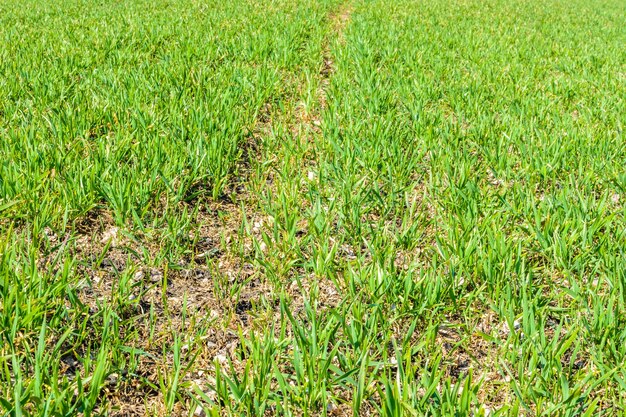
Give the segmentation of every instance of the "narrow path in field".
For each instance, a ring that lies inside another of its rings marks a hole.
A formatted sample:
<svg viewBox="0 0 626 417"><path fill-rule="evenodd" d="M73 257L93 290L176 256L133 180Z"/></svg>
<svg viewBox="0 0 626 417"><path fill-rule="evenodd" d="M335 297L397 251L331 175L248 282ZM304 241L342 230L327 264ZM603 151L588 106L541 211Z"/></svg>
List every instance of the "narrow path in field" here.
<svg viewBox="0 0 626 417"><path fill-rule="evenodd" d="M333 45L342 40L352 12L351 1L344 1L326 17L327 31L320 47L321 52L319 66L312 64L313 77L307 77L304 70L286 84L285 107L268 102L259 111L239 172L240 176L232 191L236 201L224 209L232 220L229 228L217 228L229 240L218 266L221 274L226 275L231 286L228 300L213 299L217 320L212 331L222 336L211 349L201 349L195 364L198 368L210 369L216 360L227 370L221 374L242 378L249 370L236 352L243 341L236 335L242 330L247 344L251 339L260 339L269 328L286 326L290 335L293 331L292 326L281 313L278 302L285 295L285 305L295 314L301 310L311 286L318 286L323 298L331 304L339 303L338 295L330 281L313 283L299 265L304 262L303 248L307 233L305 222L307 206L311 205L307 197L308 185L318 164L316 147L323 136L323 112L327 107L328 93L332 77L336 70L332 51ZM289 247L284 241L286 236L276 237L276 231L284 227L278 214L288 212L293 209L294 217L299 220L297 236ZM292 369L292 359L286 354L276 358L278 368ZM215 392L210 389L205 393L211 400L215 400ZM199 377L201 388L205 391L205 377ZM229 314L224 302L233 304ZM219 375L209 375L209 380L214 381ZM235 404L229 404L225 408L236 409Z"/></svg>
<svg viewBox="0 0 626 417"><path fill-rule="evenodd" d="M330 79L335 71L335 67L331 49L331 45L334 39L335 40L342 42L344 38L344 31L350 19L352 11L352 6L350 2L345 2L340 7L337 12L330 16L331 27L331 31L324 45L323 54L323 67L320 74L321 78L321 85L319 97L319 104L320 108L326 108L327 93L327 89L330 83Z"/></svg>

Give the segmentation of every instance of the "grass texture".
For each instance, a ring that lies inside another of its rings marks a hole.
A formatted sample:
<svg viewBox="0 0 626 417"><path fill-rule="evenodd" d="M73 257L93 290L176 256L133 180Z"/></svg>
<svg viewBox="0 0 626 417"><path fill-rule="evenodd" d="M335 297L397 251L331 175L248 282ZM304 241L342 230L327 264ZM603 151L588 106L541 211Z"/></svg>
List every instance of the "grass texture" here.
<svg viewBox="0 0 626 417"><path fill-rule="evenodd" d="M340 0L172 0L66 1L0 0L0 410L8 416L138 415L167 416L615 416L626 411L626 144L626 4L617 0L485 0L422 1Z"/></svg>

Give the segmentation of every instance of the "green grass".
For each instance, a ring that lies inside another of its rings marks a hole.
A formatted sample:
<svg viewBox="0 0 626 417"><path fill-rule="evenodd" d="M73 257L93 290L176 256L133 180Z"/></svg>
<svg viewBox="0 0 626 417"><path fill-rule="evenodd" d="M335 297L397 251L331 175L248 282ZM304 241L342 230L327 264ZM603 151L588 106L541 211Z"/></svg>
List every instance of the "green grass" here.
<svg viewBox="0 0 626 417"><path fill-rule="evenodd" d="M0 409L10 416L137 415L205 415L558 416L622 415L626 410L626 189L624 129L626 122L626 8L622 1L452 0L382 2L378 0L166 1L123 0L119 2L0 0Z"/></svg>

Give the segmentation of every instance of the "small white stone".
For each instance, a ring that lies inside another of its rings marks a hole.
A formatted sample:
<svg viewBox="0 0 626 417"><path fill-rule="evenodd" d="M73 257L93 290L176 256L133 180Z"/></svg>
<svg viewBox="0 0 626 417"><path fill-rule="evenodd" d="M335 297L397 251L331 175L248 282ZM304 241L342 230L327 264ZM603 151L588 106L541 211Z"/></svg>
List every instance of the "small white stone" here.
<svg viewBox="0 0 626 417"><path fill-rule="evenodd" d="M206 414L203 407L200 405L198 405L195 410L194 415L194 416L199 417L205 417L206 415Z"/></svg>
<svg viewBox="0 0 626 417"><path fill-rule="evenodd" d="M156 269L152 269L150 272L150 281L153 282L157 282L162 281L163 277L163 275L160 271Z"/></svg>
<svg viewBox="0 0 626 417"><path fill-rule="evenodd" d="M103 235L101 241L101 243L106 244L110 242L111 242L111 246L116 246L118 242L117 237L119 229L116 227L112 227L103 233Z"/></svg>

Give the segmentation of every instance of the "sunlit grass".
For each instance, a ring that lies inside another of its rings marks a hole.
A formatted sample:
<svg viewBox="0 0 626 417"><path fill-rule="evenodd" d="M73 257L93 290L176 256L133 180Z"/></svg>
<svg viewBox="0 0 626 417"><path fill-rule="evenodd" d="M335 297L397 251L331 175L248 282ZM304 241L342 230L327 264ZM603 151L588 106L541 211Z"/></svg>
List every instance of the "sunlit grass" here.
<svg viewBox="0 0 626 417"><path fill-rule="evenodd" d="M625 188L623 127L626 121L626 5L618 1L396 1L197 1L43 2L0 0L0 407L9 415L299 415L562 415L619 415L626 406Z"/></svg>

